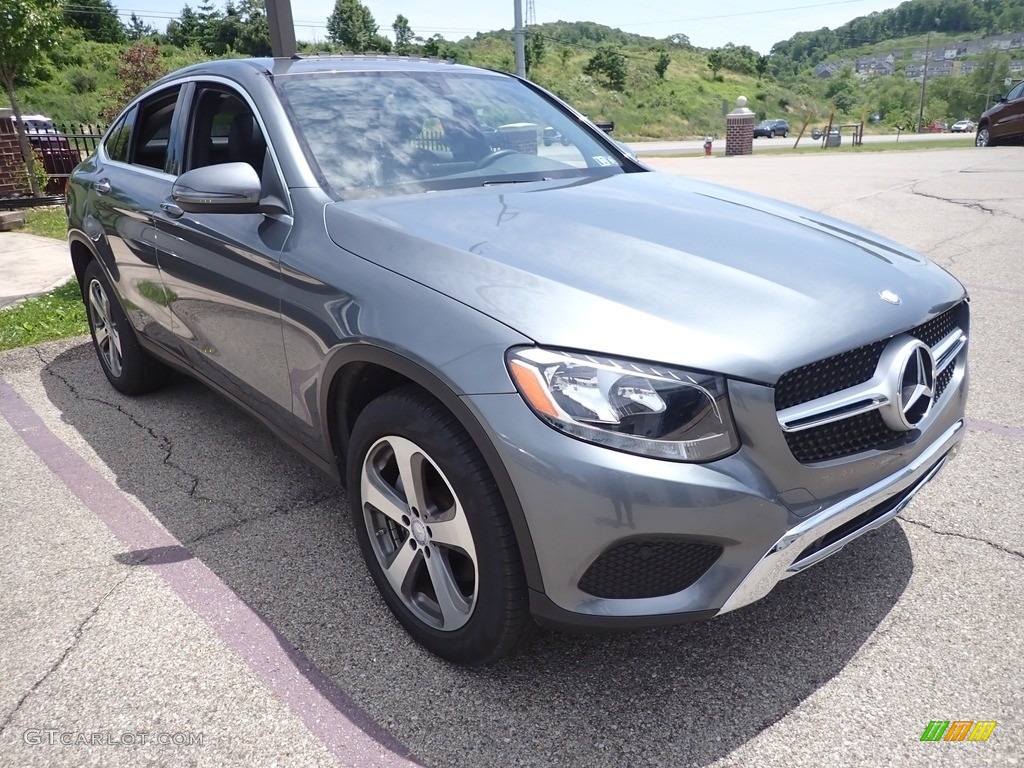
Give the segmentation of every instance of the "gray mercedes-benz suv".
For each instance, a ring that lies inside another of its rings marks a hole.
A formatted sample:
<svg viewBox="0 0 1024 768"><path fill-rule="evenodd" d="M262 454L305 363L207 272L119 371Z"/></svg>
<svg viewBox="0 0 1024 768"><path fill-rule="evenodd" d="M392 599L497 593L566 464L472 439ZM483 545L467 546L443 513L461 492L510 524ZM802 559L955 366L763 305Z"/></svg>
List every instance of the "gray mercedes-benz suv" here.
<svg viewBox="0 0 1024 768"><path fill-rule="evenodd" d="M362 556L387 605L418 642L445 658L470 665L488 662L515 650L533 626L640 627L715 616L764 597L777 582L820 561L862 534L891 520L944 464L963 434L967 378L968 299L962 284L928 260L876 235L818 214L740 192L652 172L569 107L535 85L504 74L434 61L352 56L211 62L167 75L131 102L69 182L69 243L102 369L115 389L130 395L154 390L172 365L202 380L263 421L313 464L345 482ZM563 140L544 143L549 127Z"/></svg>

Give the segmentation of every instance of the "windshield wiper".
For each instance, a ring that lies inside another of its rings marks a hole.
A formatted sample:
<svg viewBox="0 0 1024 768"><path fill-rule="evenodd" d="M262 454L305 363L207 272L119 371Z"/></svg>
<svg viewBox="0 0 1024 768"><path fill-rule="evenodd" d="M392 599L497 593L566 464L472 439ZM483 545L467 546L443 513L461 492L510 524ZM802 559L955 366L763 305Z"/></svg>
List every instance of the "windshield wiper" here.
<svg viewBox="0 0 1024 768"><path fill-rule="evenodd" d="M481 185L485 187L507 184L511 184L528 183L542 181L551 181L553 177L543 177L539 178L533 177L529 178L515 177L509 178L493 179L485 180Z"/></svg>

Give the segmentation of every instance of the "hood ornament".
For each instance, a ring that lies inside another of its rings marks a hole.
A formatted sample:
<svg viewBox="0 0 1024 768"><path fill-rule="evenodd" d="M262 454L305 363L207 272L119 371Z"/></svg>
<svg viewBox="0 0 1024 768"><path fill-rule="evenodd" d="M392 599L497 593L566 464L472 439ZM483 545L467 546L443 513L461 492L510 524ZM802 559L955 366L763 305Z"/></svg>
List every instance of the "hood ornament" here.
<svg viewBox="0 0 1024 768"><path fill-rule="evenodd" d="M886 289L879 292L879 295L882 300L894 305L900 305L902 302L900 296L893 291L888 289Z"/></svg>

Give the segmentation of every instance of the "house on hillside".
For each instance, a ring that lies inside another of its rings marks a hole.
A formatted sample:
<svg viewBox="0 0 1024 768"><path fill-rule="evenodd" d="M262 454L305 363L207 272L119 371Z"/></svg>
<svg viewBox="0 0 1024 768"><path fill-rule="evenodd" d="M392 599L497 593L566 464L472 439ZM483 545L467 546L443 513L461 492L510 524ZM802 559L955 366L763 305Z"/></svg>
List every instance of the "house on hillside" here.
<svg viewBox="0 0 1024 768"><path fill-rule="evenodd" d="M924 69L924 64L908 63L904 73L907 78L919 78L923 75Z"/></svg>
<svg viewBox="0 0 1024 768"><path fill-rule="evenodd" d="M842 69L843 64L840 62L821 62L814 68L813 73L814 77L826 79L832 76Z"/></svg>
<svg viewBox="0 0 1024 768"><path fill-rule="evenodd" d="M958 53L958 48L948 48L944 50L944 60L956 60Z"/></svg>
<svg viewBox="0 0 1024 768"><path fill-rule="evenodd" d="M914 61L924 61L927 57L927 51L923 49L917 49L912 52L911 57Z"/></svg>
<svg viewBox="0 0 1024 768"><path fill-rule="evenodd" d="M1009 71L1012 73L1019 73L1024 72L1024 59L1016 59L1011 61L1009 67Z"/></svg>
<svg viewBox="0 0 1024 768"><path fill-rule="evenodd" d="M978 64L976 61L965 61L961 63L959 73L962 75L967 75L972 73L977 70Z"/></svg>
<svg viewBox="0 0 1024 768"><path fill-rule="evenodd" d="M954 66L954 62L950 61L944 61L940 62L927 64L927 74L929 77L951 75L953 72Z"/></svg>

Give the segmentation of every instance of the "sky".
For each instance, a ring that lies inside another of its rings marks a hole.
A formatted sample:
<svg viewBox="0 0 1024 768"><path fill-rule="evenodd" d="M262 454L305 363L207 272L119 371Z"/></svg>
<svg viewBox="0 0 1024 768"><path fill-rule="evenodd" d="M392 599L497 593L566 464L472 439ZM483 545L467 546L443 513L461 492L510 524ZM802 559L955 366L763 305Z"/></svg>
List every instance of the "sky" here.
<svg viewBox="0 0 1024 768"><path fill-rule="evenodd" d="M719 47L730 42L767 53L774 43L791 37L796 32L839 26L856 17L898 6L900 0L715 0L708 3L689 0L533 0L536 22L589 21L660 39L679 32L687 35L693 45L706 48ZM425 38L437 33L452 41L481 32L514 27L514 0L434 0L428 3L415 0L365 0L382 32L390 35L392 22L399 12L408 18L414 33ZM297 39L315 41L326 39L325 23L334 6L334 0L291 0ZM132 11L162 32L168 19L178 16L186 0L112 0L125 22ZM203 0L193 0L189 3L195 10ZM223 9L224 0L214 0L214 4ZM525 15L529 0L522 0Z"/></svg>

